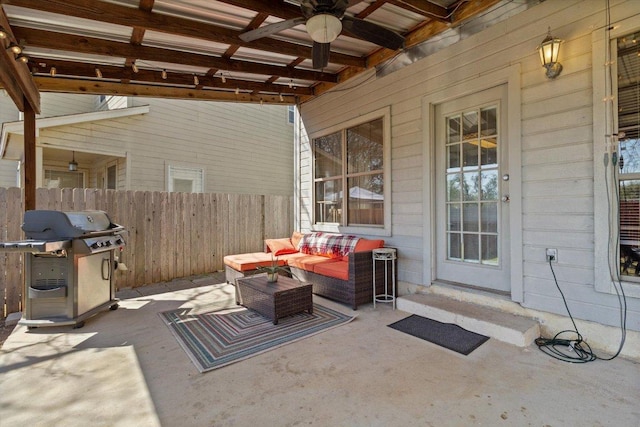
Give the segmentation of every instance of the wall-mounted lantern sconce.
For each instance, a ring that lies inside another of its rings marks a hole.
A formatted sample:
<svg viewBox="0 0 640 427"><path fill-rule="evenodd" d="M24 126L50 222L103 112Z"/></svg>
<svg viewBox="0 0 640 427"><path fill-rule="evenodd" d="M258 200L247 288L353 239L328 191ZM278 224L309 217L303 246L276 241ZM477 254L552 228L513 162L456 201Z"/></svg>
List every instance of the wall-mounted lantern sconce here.
<svg viewBox="0 0 640 427"><path fill-rule="evenodd" d="M68 170L71 171L77 171L78 169L78 164L75 160L75 152L74 150L72 155L73 157L71 162L69 162L68 166Z"/></svg>
<svg viewBox="0 0 640 427"><path fill-rule="evenodd" d="M558 61L559 50L562 40L552 36L549 27L548 34L538 47L540 58L542 65L546 70L546 75L548 79L553 79L559 75L563 68L561 64Z"/></svg>

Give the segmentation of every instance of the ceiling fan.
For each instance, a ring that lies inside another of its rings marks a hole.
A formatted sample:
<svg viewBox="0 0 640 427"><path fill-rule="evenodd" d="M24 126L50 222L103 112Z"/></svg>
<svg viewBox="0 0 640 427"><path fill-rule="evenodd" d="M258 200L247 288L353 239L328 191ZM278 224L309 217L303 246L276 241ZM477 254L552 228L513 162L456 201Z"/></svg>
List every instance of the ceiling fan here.
<svg viewBox="0 0 640 427"><path fill-rule="evenodd" d="M401 49L404 45L404 37L393 31L379 25L350 16L344 14L349 4L349 0L300 0L300 6L303 16L264 26L244 33L239 36L243 41L249 42L260 38L269 36L304 23L308 33L313 40L312 54L313 68L318 69L326 67L329 61L330 45L340 34L343 28L352 34L380 46L393 50Z"/></svg>

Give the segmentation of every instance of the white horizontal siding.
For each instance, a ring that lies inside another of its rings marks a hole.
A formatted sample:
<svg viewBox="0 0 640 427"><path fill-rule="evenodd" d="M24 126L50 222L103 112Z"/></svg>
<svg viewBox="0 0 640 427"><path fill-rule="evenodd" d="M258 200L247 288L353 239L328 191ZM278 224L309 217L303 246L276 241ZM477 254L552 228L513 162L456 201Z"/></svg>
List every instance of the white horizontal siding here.
<svg viewBox="0 0 640 427"><path fill-rule="evenodd" d="M545 248L551 247L559 249L559 262L554 265L561 285L567 287L566 296L577 317L613 325L617 324L617 300L615 296L595 292L594 285L594 182L593 163L593 94L592 67L602 64L592 64L591 33L605 23L604 1L549 0L380 79L368 73L357 82L347 82L348 89L327 94L301 107L305 130L314 134L380 108L391 106L392 188L392 235L386 243L399 249L399 280L424 285L425 269L430 261L424 257L429 250L431 230L423 230L424 219L431 214L422 210L430 203L422 197L430 191L425 187L424 164L432 160L423 156L425 143L431 136L423 134L422 100L433 93L463 86L472 92L475 80L518 63L521 71L520 105L509 108L520 108L521 150L521 194L512 196L522 200L523 304L528 307L564 314L565 310L544 257ZM553 34L564 39L560 59L565 69L559 78L550 81L545 77L535 49L546 33L546 26L551 26ZM301 148L302 224L310 225L312 210L311 152L308 141L303 140ZM630 0L611 1L611 22L640 13L640 3ZM628 302L630 324L635 330L640 330L640 303L636 298Z"/></svg>
<svg viewBox="0 0 640 427"><path fill-rule="evenodd" d="M134 105L150 105L149 114L43 129L40 134L39 143L50 144L85 151L99 151L101 147L127 157L130 163L129 190L166 191L166 170L169 165L205 169L205 192L217 192L291 195L293 191L293 127L288 124L286 106L259 106L197 101L184 101L149 99L135 99ZM125 170L122 161L119 165L119 179L124 179Z"/></svg>
<svg viewBox="0 0 640 427"><path fill-rule="evenodd" d="M0 160L0 186L5 188L10 187L17 187L17 172L18 162L5 160Z"/></svg>
<svg viewBox="0 0 640 427"><path fill-rule="evenodd" d="M41 114L36 117L51 117L75 114L97 111L97 105L98 95L83 95L52 93L47 93L43 92L41 95Z"/></svg>
<svg viewBox="0 0 640 427"><path fill-rule="evenodd" d="M4 90L0 90L0 124L6 122L13 122L19 120L19 112L12 100ZM17 168L18 164L14 161L0 160L0 187L16 187Z"/></svg>

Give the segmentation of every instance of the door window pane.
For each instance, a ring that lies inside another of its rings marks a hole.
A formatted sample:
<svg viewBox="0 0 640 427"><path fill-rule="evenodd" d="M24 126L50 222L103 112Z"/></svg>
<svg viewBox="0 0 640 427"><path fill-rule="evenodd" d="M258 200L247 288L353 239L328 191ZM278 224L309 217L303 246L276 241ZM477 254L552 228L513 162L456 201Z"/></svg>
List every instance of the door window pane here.
<svg viewBox="0 0 640 427"><path fill-rule="evenodd" d="M479 262L479 234L468 234L464 233L463 236L463 256L465 261L475 263Z"/></svg>
<svg viewBox="0 0 640 427"><path fill-rule="evenodd" d="M498 265L498 240L496 235L482 235L481 239L482 247L482 263L489 265Z"/></svg>
<svg viewBox="0 0 640 427"><path fill-rule="evenodd" d="M463 115L463 133L462 140L477 139L478 137L478 114L475 110L470 112L465 112Z"/></svg>
<svg viewBox="0 0 640 427"><path fill-rule="evenodd" d="M479 192L479 175L476 171L472 173L463 173L463 201L473 201L478 200Z"/></svg>
<svg viewBox="0 0 640 427"><path fill-rule="evenodd" d="M478 149L477 140L472 142L467 142L463 144L463 167L465 168L478 166L479 162L478 157L479 152Z"/></svg>
<svg viewBox="0 0 640 427"><path fill-rule="evenodd" d="M450 233L448 236L448 259L453 260L461 260L462 256L461 234L457 233Z"/></svg>
<svg viewBox="0 0 640 427"><path fill-rule="evenodd" d="M497 138L492 137L490 138L483 138L480 143L481 151L481 160L480 164L484 167L497 167L498 160L497 159Z"/></svg>
<svg viewBox="0 0 640 427"><path fill-rule="evenodd" d="M447 147L447 172L454 172L459 170L461 164L460 157L460 145L458 144Z"/></svg>
<svg viewBox="0 0 640 427"><path fill-rule="evenodd" d="M483 171L481 174L481 181L482 191L481 196L482 200L498 200L498 193L499 195L498 186L498 170L491 170L489 171Z"/></svg>
<svg viewBox="0 0 640 427"><path fill-rule="evenodd" d="M498 227L497 223L498 219L497 211L498 203L481 203L481 232L490 233L497 233Z"/></svg>
<svg viewBox="0 0 640 427"><path fill-rule="evenodd" d="M497 107L489 107L481 110L481 136L485 136L494 135L497 133Z"/></svg>
<svg viewBox="0 0 640 427"><path fill-rule="evenodd" d="M447 119L447 143L458 142L460 141L461 129L461 120L460 116L456 116Z"/></svg>
<svg viewBox="0 0 640 427"><path fill-rule="evenodd" d="M461 201L461 174L451 174L447 176L447 201Z"/></svg>
<svg viewBox="0 0 640 427"><path fill-rule="evenodd" d="M460 204L450 204L448 207L448 230L453 231L460 231L461 229Z"/></svg>
<svg viewBox="0 0 640 427"><path fill-rule="evenodd" d="M464 203L463 206L463 231L472 232L479 231L478 204L474 203Z"/></svg>

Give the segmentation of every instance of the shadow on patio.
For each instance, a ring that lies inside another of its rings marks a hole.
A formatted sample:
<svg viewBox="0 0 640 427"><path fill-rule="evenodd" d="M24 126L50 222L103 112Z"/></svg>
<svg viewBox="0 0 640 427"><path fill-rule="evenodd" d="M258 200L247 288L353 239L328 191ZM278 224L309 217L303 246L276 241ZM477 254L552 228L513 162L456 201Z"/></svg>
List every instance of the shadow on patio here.
<svg viewBox="0 0 640 427"><path fill-rule="evenodd" d="M157 313L182 307L202 308L234 300L234 288L224 284L223 275L217 274L159 284L120 293L121 308L112 312L104 312L87 321L84 328L74 330L67 327L28 330L19 325L5 343L0 354L1 418L6 425L205 426L220 425L255 426L316 424L333 426L496 425L506 422L511 425L639 425L640 365L623 359L574 365L553 360L533 347L522 349L491 339L466 357L385 326L408 315L381 303L375 310L371 304L362 307L353 322L234 364L201 375L160 318ZM348 307L313 296L316 301L342 312L354 314Z"/></svg>

